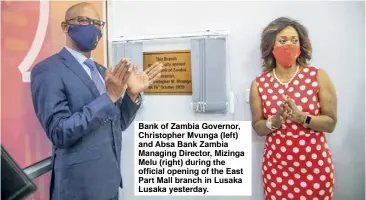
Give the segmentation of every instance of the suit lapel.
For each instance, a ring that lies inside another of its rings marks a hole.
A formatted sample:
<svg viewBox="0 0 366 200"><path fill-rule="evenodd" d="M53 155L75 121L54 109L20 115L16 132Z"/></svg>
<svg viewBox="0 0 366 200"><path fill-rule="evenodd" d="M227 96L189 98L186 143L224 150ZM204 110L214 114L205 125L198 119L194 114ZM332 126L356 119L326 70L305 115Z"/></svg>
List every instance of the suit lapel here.
<svg viewBox="0 0 366 200"><path fill-rule="evenodd" d="M100 95L100 94L94 83L88 75L83 68L79 63L70 53L67 49L63 48L59 53L60 58L62 59L66 67L67 67L77 76L78 76L81 81L85 84L95 97L101 96Z"/></svg>

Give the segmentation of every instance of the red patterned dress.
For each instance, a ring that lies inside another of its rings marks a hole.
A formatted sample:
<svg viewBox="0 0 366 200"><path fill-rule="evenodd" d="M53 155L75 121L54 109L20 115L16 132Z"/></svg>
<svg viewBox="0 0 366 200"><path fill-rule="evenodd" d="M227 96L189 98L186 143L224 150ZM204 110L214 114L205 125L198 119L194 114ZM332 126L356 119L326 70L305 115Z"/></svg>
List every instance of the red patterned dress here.
<svg viewBox="0 0 366 200"><path fill-rule="evenodd" d="M334 179L334 168L330 151L327 144L326 138L323 132L317 132L287 119L283 127L266 136L262 170L264 191L266 200L285 200L289 199L302 200L331 200L333 195ZM265 118L275 115L282 100L282 94L288 95L295 103L300 110L313 116L319 115L320 111L320 106L318 96L319 91L317 78L318 68L308 66L301 68L293 80L286 85L281 83L270 73L264 73L256 78L257 86L262 100L263 112Z"/></svg>

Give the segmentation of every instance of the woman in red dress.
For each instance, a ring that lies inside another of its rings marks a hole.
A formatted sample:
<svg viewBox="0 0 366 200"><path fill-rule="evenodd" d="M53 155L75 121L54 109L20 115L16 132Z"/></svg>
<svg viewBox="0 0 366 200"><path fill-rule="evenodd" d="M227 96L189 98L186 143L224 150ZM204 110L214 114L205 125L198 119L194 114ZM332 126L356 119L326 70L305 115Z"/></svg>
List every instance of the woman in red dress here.
<svg viewBox="0 0 366 200"><path fill-rule="evenodd" d="M287 199L304 200L331 200L333 196L334 180L334 168L331 153L328 147L324 132L331 133L335 128L337 120L337 101L335 87L327 74L324 70L308 65L312 50L307 31L304 26L293 20L281 17L271 22L263 31L261 41L261 50L263 62L263 73L254 80L251 86L250 103L252 114L252 124L258 136L265 136L265 147L262 170L264 191L266 200L283 200Z"/></svg>

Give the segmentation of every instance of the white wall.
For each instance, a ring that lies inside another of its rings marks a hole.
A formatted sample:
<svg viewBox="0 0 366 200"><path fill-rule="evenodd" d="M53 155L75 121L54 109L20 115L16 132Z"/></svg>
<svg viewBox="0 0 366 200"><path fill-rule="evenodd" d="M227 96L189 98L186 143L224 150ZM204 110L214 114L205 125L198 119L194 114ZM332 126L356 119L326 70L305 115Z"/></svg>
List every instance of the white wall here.
<svg viewBox="0 0 366 200"><path fill-rule="evenodd" d="M245 91L255 76L260 73L260 33L267 24L274 19L281 16L288 16L299 20L309 29L314 51L312 64L325 69L330 75L336 87L338 95L338 113L339 121L336 131L330 135L328 139L335 163L336 177L335 200L361 200L365 198L365 114L364 60L365 50L365 7L364 2L292 2L288 1L276 2L218 2L214 1L198 2L183 1L165 2L141 1L135 2L114 1L109 3L108 11L109 15L109 39L120 36L134 36L154 34L177 33L221 29L230 30L229 49L229 59L233 89L239 99L237 103L235 116L197 116L191 112L189 104L191 100L189 96L168 96L146 97L146 107L139 113L138 120L177 120L218 119L251 120L249 105L245 101ZM122 171L124 178L124 189L120 199L126 200L145 199L163 199L170 200L187 199L183 197L133 197L133 136L131 128L123 134ZM253 139L253 196L248 198L236 197L196 197L191 199L223 199L227 200L236 199L249 199L258 200L263 199L260 170L264 144L263 139L256 136ZM159 47L153 46L145 48L163 50Z"/></svg>

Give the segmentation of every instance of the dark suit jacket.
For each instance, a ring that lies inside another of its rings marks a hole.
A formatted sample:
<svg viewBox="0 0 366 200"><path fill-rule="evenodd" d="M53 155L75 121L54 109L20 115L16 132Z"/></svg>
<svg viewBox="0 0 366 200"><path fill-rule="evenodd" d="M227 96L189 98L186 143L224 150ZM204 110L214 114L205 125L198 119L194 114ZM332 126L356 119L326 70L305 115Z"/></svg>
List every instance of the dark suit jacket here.
<svg viewBox="0 0 366 200"><path fill-rule="evenodd" d="M112 102L106 94L100 95L94 83L74 57L64 48L58 53L38 63L31 72L31 89L34 108L37 116L53 146L51 192L51 200L106 200L116 195L118 191L118 187L123 185L120 170L121 149L122 139L121 132L125 131L134 119L139 106L132 101L127 94L116 103ZM104 77L105 69L100 65L96 63L100 74Z"/></svg>

